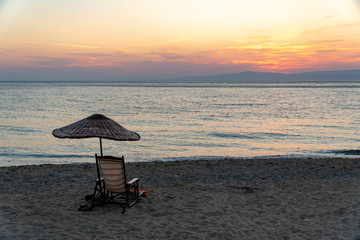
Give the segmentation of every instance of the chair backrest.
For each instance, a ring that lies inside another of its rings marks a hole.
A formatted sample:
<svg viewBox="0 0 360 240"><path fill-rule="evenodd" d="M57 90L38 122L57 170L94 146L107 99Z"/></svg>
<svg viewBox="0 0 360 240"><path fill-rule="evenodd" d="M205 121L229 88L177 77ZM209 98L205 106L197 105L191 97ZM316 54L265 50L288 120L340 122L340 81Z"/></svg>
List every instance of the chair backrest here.
<svg viewBox="0 0 360 240"><path fill-rule="evenodd" d="M114 193L121 193L126 192L126 178L124 162L124 157L120 158L109 156L96 156L96 160L100 169L102 175L104 179L106 189Z"/></svg>

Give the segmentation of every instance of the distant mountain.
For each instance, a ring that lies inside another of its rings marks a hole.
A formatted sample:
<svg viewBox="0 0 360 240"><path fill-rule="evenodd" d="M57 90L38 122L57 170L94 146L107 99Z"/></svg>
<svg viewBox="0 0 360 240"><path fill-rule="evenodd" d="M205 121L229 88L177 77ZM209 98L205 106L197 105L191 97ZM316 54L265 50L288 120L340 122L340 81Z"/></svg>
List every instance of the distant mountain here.
<svg viewBox="0 0 360 240"><path fill-rule="evenodd" d="M321 71L309 72L290 74L286 74L270 72L258 72L248 71L239 73L231 74L214 75L206 76L194 76L182 78L181 80L186 81L195 81L228 82L286 82L309 81L360 81L360 70L344 70L340 71Z"/></svg>

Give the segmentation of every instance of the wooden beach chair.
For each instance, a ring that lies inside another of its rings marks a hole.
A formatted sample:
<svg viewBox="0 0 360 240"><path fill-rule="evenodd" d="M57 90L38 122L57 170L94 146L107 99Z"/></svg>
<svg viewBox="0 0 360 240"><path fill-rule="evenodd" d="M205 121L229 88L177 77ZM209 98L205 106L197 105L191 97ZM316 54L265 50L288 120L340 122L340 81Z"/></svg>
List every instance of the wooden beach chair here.
<svg viewBox="0 0 360 240"><path fill-rule="evenodd" d="M126 207L131 207L140 200L139 189L139 178L134 178L130 181L126 182L126 174L124 161L124 157L119 158L110 156L99 156L95 155L98 178L96 182L94 190L94 194L85 197L87 201L86 204L80 206L79 210L90 211L94 206L103 205L107 203L115 203L120 205L123 209L122 213L124 214Z"/></svg>

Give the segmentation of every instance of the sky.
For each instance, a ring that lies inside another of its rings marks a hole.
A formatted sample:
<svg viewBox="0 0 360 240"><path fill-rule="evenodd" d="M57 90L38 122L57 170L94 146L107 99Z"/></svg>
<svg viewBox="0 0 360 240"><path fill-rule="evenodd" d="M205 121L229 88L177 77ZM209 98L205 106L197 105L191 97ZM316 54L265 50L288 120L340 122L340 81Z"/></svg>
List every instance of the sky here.
<svg viewBox="0 0 360 240"><path fill-rule="evenodd" d="M194 0L70 0L53 1L45 0L0 0L0 80L107 80L162 79L201 75L225 74L252 71L291 73L324 70L337 70L360 69L360 0Z"/></svg>

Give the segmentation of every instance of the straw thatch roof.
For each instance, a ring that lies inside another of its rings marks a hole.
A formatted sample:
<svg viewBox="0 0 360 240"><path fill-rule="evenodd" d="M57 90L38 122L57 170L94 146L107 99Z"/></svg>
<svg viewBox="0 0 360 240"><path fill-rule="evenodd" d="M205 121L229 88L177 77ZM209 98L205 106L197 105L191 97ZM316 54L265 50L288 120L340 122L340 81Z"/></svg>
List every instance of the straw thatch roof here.
<svg viewBox="0 0 360 240"><path fill-rule="evenodd" d="M61 138L87 138L96 137L114 140L119 141L135 141L140 140L140 135L135 132L129 131L113 120L101 114L95 114L86 118L61 128L53 130L52 134L56 137Z"/></svg>

